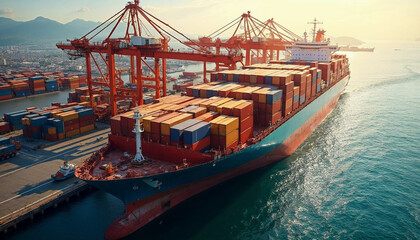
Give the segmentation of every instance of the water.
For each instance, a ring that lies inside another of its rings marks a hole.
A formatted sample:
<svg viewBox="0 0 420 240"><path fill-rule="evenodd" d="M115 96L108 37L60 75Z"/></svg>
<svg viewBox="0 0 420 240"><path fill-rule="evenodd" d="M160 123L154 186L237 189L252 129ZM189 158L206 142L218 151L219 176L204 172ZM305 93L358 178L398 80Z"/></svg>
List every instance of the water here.
<svg viewBox="0 0 420 240"><path fill-rule="evenodd" d="M130 239L325 239L420 239L420 47L420 43L410 43L374 42L375 53L349 53L352 71L351 80L335 109L292 156L278 163L237 178L214 188L182 204L145 228L128 237ZM48 239L58 237L62 239L101 239L107 226L123 212L124 208L119 200L105 193L97 191L50 213L46 216L10 235L10 239L28 239L36 236Z"/></svg>

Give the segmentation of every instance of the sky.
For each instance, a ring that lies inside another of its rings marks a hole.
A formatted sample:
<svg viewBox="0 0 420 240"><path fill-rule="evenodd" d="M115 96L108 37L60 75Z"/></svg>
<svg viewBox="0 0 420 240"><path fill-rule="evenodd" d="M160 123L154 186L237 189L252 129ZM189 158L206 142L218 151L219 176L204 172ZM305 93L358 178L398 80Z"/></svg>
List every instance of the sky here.
<svg viewBox="0 0 420 240"><path fill-rule="evenodd" d="M146 10L185 34L205 36L240 16L244 12L251 11L251 16L264 21L270 18L301 36L305 30L309 31L311 26L306 23L316 18L324 22L322 26L327 32L327 36L349 36L364 40L411 40L420 38L420 0L286 0L231 0L227 1L215 0L140 0L140 6ZM92 21L103 21L123 8L127 2L126 0L73 0L69 1L49 0L0 0L0 16L11 18L18 21L27 21L41 16L64 23L71 21L76 18Z"/></svg>

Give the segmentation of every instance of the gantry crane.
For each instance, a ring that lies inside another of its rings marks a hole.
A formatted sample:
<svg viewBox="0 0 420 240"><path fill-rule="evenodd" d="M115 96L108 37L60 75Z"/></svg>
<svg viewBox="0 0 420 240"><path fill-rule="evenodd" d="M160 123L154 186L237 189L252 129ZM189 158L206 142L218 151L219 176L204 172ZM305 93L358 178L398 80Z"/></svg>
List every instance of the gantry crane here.
<svg viewBox="0 0 420 240"><path fill-rule="evenodd" d="M216 54L220 54L221 47L225 49L230 53L236 54L243 49L246 53L245 65L249 65L253 63L252 57L256 56L259 61L265 62L269 59L273 60L276 52L276 59L279 60L279 51L285 50L285 45L289 45L296 41L301 40L301 37L297 35L283 26L277 23L272 19L263 22L252 16L249 11L207 36L200 38L196 41L184 42L190 46L204 46L209 49L214 48ZM214 39L229 30L230 28L235 30L228 40ZM216 63L216 71L220 70L219 67Z"/></svg>
<svg viewBox="0 0 420 240"><path fill-rule="evenodd" d="M161 87L166 97L166 59L185 60L203 62L204 68L203 73L205 78L207 72L206 63L211 62L234 70L237 63L242 61L242 55L229 55L213 54L200 44L189 46L192 52L183 52L170 50L168 44L171 38L181 43L185 41L194 42L183 34L166 23L149 13L139 6L139 0L128 2L124 8L79 39L70 40L66 43L60 42L56 46L66 52L73 58L85 57L86 61L87 84L89 89L90 103L93 107L93 85L109 87L110 91L110 98L111 116L117 115L116 100L131 98L136 104L143 105L143 87L155 89L155 98L159 98ZM115 55L130 56L130 82L136 84L136 89L124 87L124 83L119 74L122 70L115 69ZM103 41L97 42L91 40L109 28L112 29ZM92 59L98 70L100 77L92 78ZM153 77L142 75L142 64L151 70ZM123 28L125 33L123 37L114 37L115 33ZM151 37L152 33L145 24L151 25L151 30L158 34L159 38ZM144 58L154 58L154 66L149 65ZM99 63L100 59L105 63L106 71L102 70Z"/></svg>

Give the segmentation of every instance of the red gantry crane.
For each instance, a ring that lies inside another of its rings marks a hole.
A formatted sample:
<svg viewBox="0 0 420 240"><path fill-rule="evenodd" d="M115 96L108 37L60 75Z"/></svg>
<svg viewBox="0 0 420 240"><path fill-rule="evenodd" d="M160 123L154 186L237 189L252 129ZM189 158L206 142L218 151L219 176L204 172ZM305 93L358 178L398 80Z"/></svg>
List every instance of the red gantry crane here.
<svg viewBox="0 0 420 240"><path fill-rule="evenodd" d="M245 65L249 65L253 64L253 57L257 57L257 61L261 62L265 62L269 59L274 60L274 55L276 52L276 59L279 60L279 51L285 50L285 45L289 45L296 41L301 40L301 37L276 22L272 19L263 22L251 16L249 11L207 36L198 39L198 41L185 42L188 46L204 46L209 49L213 47L215 48L215 53L220 55L220 49L222 48L226 49L229 53L234 54L240 53L242 49L245 50ZM222 40L219 38L212 40L231 29L235 29L230 38L226 40ZM220 70L219 67L216 63L216 71Z"/></svg>
<svg viewBox="0 0 420 240"><path fill-rule="evenodd" d="M56 46L63 50L73 58L85 57L86 63L87 82L91 107L93 107L93 85L110 88L110 104L112 117L117 114L116 101L127 98L139 105L143 104L143 87L155 89L155 98L160 98L160 90L166 97L166 59L185 60L203 62L204 68L203 72L205 81L207 71L205 63L209 62L235 70L237 63L242 61L242 55L229 55L213 54L199 43L188 46L193 51L185 52L170 50L168 44L171 38L181 43L187 41L193 43L194 41L161 20L157 18L139 6L139 1L129 2L124 8L89 32L80 38L72 40L67 43L60 42ZM136 89L125 87L119 73L127 71L123 69L119 70L115 68L115 55L130 56L130 82L136 84ZM95 42L92 40L100 34L104 34L106 29L112 29L103 41ZM100 77L92 78L92 60L98 70ZM151 71L152 76L143 76L142 71L143 64ZM154 66L150 66L144 58L154 58ZM115 33L125 31L124 37L114 37ZM160 36L151 38L152 32L146 27L146 23L153 32ZM107 67L101 70L101 63Z"/></svg>

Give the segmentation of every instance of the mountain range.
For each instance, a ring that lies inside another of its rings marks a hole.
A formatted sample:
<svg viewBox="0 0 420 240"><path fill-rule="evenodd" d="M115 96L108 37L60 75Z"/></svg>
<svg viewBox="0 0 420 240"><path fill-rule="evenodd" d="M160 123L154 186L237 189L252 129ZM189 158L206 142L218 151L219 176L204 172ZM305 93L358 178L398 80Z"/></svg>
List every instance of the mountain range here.
<svg viewBox="0 0 420 240"><path fill-rule="evenodd" d="M9 45L39 43L55 43L58 41L65 41L67 38L72 39L82 36L91 30L99 24L99 22L95 22L76 19L68 23L64 24L42 17L38 17L32 20L24 22L15 21L8 18L0 17L0 45Z"/></svg>

